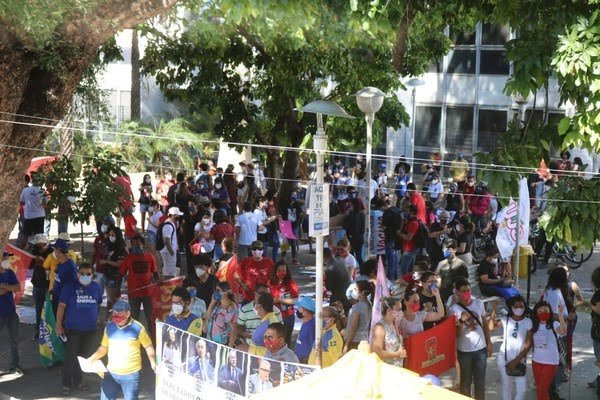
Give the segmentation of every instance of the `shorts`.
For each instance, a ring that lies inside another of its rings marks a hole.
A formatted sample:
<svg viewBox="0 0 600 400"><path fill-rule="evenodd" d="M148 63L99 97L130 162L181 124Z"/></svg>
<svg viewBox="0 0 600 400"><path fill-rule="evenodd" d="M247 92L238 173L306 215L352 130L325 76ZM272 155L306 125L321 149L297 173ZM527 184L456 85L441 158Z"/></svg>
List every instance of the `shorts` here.
<svg viewBox="0 0 600 400"><path fill-rule="evenodd" d="M154 245L156 245L157 234L156 232L147 230L147 231L149 242L153 244Z"/></svg>
<svg viewBox="0 0 600 400"><path fill-rule="evenodd" d="M141 203L139 204L140 212L148 212L149 210L149 204L143 204Z"/></svg>
<svg viewBox="0 0 600 400"><path fill-rule="evenodd" d="M45 217L38 217L40 218L24 219L23 223L24 233L29 236L37 234L44 233Z"/></svg>
<svg viewBox="0 0 600 400"><path fill-rule="evenodd" d="M177 266L177 250L172 256L166 248L159 252L163 263L162 270L162 276L178 276L179 272Z"/></svg>

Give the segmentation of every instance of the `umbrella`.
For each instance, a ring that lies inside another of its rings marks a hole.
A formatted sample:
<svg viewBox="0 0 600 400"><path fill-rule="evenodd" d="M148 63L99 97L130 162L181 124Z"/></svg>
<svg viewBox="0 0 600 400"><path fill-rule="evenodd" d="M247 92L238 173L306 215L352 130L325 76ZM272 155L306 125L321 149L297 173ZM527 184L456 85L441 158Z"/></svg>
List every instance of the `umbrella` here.
<svg viewBox="0 0 600 400"><path fill-rule="evenodd" d="M57 156L44 156L42 157L36 157L32 159L26 173L27 175L31 175L32 172L37 172L41 167L52 164L54 162L60 158Z"/></svg>
<svg viewBox="0 0 600 400"><path fill-rule="evenodd" d="M459 394L430 384L429 380L420 377L415 373L405 369L389 365L381 361L377 355L370 352L367 342L362 342L358 350L352 350L330 367L315 372L297 381L291 382L253 396L252 399L263 400L272 399L276 400L298 398L298 394L304 399L326 398L331 399L378 399L397 398L433 400L438 399L459 400L468 398Z"/></svg>

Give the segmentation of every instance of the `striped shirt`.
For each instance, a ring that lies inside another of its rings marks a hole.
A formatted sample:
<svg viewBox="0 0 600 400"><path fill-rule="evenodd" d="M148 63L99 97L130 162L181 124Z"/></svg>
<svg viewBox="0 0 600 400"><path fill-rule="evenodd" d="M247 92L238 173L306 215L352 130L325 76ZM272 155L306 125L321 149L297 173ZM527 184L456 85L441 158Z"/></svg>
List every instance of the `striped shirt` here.
<svg viewBox="0 0 600 400"><path fill-rule="evenodd" d="M238 326L243 327L242 332L244 329L252 335L261 322L261 320L254 310L255 302L250 302L241 307L239 311L238 318L237 322ZM278 308L274 306L273 309L277 322L282 322L281 312ZM247 344L250 345L253 343L251 337L246 339Z"/></svg>

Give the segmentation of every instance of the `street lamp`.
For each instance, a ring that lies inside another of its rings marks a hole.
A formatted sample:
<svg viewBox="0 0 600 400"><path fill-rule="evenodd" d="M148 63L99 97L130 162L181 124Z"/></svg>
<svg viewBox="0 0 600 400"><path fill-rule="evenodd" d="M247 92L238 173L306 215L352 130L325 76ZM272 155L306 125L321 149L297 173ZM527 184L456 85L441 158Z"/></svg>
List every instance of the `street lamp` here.
<svg viewBox="0 0 600 400"><path fill-rule="evenodd" d="M379 111L383 104L385 95L380 89L373 87L365 87L355 94L357 104L360 110L365 113L365 119L367 123L366 167L367 196L366 235L366 259L370 259L371 223L371 196L372 164L371 160L372 154L372 127L374 119L374 114ZM356 248L355 251L363 251Z"/></svg>
<svg viewBox="0 0 600 400"><path fill-rule="evenodd" d="M518 93L513 93L512 98L513 102L517 104L518 106L519 119L522 124L525 120L525 113L526 105L530 102L532 97L531 93L529 93L525 98L522 94Z"/></svg>
<svg viewBox="0 0 600 400"><path fill-rule="evenodd" d="M327 149L327 139L325 133L323 122L323 115L333 116L345 118L355 118L350 115L340 106L332 101L320 100L316 100L311 102L303 107L294 110L316 114L317 120L317 129L316 133L313 137L314 148L316 155L316 185L323 185L324 181L323 170L324 172L324 154ZM323 286L323 263L324 235L328 235L328 227L326 232L322 231L314 234L316 241L316 260L315 264L316 272L315 307L316 311L315 320L315 346L317 357L317 364L321 365L321 342L322 320ZM328 197L329 193L327 191L325 204L328 206ZM309 205L314 208L314 203ZM309 216L309 224L312 223Z"/></svg>
<svg viewBox="0 0 600 400"><path fill-rule="evenodd" d="M412 87L411 96L411 104L412 108L411 115L411 155L410 164L412 173L414 174L414 166L415 144L415 139L416 125L415 121L416 109L416 87L424 85L426 82L423 80L417 78L413 78L404 83L408 87Z"/></svg>

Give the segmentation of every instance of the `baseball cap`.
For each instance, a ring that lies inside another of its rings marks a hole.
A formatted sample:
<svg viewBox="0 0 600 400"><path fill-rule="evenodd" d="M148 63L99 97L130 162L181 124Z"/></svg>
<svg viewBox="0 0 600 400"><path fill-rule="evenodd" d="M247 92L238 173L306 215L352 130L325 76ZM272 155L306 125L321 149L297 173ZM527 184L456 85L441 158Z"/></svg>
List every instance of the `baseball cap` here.
<svg viewBox="0 0 600 400"><path fill-rule="evenodd" d="M302 307L314 313L315 311L315 303L314 299L310 298L311 297L302 296L298 302L296 303L296 307Z"/></svg>
<svg viewBox="0 0 600 400"><path fill-rule="evenodd" d="M69 249L70 245L71 244L67 241L63 239L57 239L52 246L52 247L61 251L66 251Z"/></svg>
<svg viewBox="0 0 600 400"><path fill-rule="evenodd" d="M60 239L67 241L70 241L70 235L66 232L62 232L58 234L57 238Z"/></svg>
<svg viewBox="0 0 600 400"><path fill-rule="evenodd" d="M170 209L169 207L168 214L171 215L178 215L180 216L184 214L178 209L180 208L177 207L171 207Z"/></svg>
<svg viewBox="0 0 600 400"><path fill-rule="evenodd" d="M263 249L264 247L264 245L262 241L257 240L257 241L252 242L251 247L252 248L258 248Z"/></svg>
<svg viewBox="0 0 600 400"><path fill-rule="evenodd" d="M117 312L124 312L131 311L131 308L129 303L123 300L119 300L113 304L112 311Z"/></svg>

